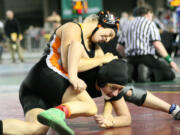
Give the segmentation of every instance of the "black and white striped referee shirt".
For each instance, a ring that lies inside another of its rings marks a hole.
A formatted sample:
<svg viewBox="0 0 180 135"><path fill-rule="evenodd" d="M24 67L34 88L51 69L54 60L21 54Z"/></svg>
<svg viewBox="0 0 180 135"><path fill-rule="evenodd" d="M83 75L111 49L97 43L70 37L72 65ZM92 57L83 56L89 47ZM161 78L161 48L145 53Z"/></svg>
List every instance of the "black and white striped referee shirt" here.
<svg viewBox="0 0 180 135"><path fill-rule="evenodd" d="M124 27L121 34L120 35L118 41L119 44L125 45L125 52L126 56L130 56L145 55L150 54L154 55L155 53L155 49L153 45L152 44L153 41L159 41L161 40L158 28L156 27L155 23L149 20L144 17L136 17L134 20L130 21L128 21L126 25Z"/></svg>

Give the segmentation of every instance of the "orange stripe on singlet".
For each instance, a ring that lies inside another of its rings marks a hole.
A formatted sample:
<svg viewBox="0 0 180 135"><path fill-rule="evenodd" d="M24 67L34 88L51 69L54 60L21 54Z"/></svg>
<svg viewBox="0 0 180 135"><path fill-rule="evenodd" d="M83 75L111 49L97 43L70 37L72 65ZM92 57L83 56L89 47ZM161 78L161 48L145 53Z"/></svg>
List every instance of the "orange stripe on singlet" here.
<svg viewBox="0 0 180 135"><path fill-rule="evenodd" d="M58 50L60 49L61 43L60 39L56 36L53 43L51 43L51 50L50 54L49 61L51 64L51 66L55 67L59 72L60 70L60 74L62 74L66 76L68 79L68 73L65 71L64 70L62 66L61 66L59 62L61 61L61 59L60 52Z"/></svg>

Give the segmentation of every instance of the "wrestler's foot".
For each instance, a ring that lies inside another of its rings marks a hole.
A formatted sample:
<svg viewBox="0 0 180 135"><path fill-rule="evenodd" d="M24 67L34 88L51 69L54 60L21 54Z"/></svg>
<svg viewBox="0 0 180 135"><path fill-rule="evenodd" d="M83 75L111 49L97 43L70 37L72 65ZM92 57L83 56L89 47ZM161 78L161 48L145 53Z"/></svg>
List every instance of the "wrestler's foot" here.
<svg viewBox="0 0 180 135"><path fill-rule="evenodd" d="M180 120L180 111L178 111L174 117L175 120Z"/></svg>
<svg viewBox="0 0 180 135"><path fill-rule="evenodd" d="M48 110L41 113L37 116L38 121L43 124L53 128L54 129L60 134L63 135L74 135L74 133L72 129L68 127L65 121L65 114L64 112L60 110L55 108L52 108Z"/></svg>
<svg viewBox="0 0 180 135"><path fill-rule="evenodd" d="M174 104L172 104L170 108L169 113L172 114L173 118L176 120L180 120L180 107L178 105Z"/></svg>

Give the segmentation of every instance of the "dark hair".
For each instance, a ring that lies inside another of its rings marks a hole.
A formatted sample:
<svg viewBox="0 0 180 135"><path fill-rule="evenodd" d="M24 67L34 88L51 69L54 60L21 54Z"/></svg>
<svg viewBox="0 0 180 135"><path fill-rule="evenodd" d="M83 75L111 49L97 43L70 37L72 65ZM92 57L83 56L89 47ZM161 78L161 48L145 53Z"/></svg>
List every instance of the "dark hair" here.
<svg viewBox="0 0 180 135"><path fill-rule="evenodd" d="M103 65L100 69L97 76L97 83L100 88L102 88L108 83L110 83L122 85L126 85L128 81L128 71L127 73L128 69L127 62L117 59L119 60L114 60L108 63Z"/></svg>
<svg viewBox="0 0 180 135"><path fill-rule="evenodd" d="M149 12L153 12L151 7L146 5L147 6L144 6L137 8L135 12L135 16L143 16Z"/></svg>

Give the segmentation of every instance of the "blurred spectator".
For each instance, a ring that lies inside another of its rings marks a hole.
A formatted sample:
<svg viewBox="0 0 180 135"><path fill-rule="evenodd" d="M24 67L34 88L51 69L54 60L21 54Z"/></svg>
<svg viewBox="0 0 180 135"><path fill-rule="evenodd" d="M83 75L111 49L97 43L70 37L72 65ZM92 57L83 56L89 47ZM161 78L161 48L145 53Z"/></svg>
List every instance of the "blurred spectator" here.
<svg viewBox="0 0 180 135"><path fill-rule="evenodd" d="M178 32L180 35L180 7L179 5L176 9L177 20Z"/></svg>
<svg viewBox="0 0 180 135"><path fill-rule="evenodd" d="M27 29L26 33L28 37L26 38L29 38L30 41L28 42L30 46L28 48L32 49L33 48L39 48L40 44L39 41L40 43L40 28L39 27L35 27L31 25L30 27L29 25L28 31Z"/></svg>
<svg viewBox="0 0 180 135"><path fill-rule="evenodd" d="M24 59L22 53L22 49L20 43L20 42L22 39L22 34L20 34L20 27L19 23L15 17L14 18L14 14L13 11L9 10L7 11L6 12L6 16L7 18L5 22L5 28L4 26L5 33L7 38L11 53L12 62L16 62L15 53L17 50L19 60L22 62L24 61Z"/></svg>
<svg viewBox="0 0 180 135"><path fill-rule="evenodd" d="M120 22L120 29L121 31L124 25L125 25L128 20L128 13L127 12L123 12L121 13Z"/></svg>
<svg viewBox="0 0 180 135"><path fill-rule="evenodd" d="M125 29L123 29L122 36L119 37L118 41L117 50L121 53L123 48L126 52L120 55L126 55L128 59L128 63L131 65L129 69L130 69L129 72L130 76L132 72L132 79L136 81L142 82L151 81L159 81L172 80L176 77L174 73L170 67L172 67L175 71L179 72L179 69L176 64L171 58L168 54L161 41L159 31L156 26L154 22L152 21L153 17L153 13L151 8L147 7L139 7L137 10L137 17L133 20L131 21L127 24ZM155 57L155 49L167 62L166 64L164 61L160 60Z"/></svg>
<svg viewBox="0 0 180 135"><path fill-rule="evenodd" d="M176 23L175 14L169 10L165 11L163 8L159 8L157 11L156 15L155 15L153 20L155 23L160 32L161 40L169 54L172 56L173 56L173 55L175 48L174 44L177 33L177 26L175 25Z"/></svg>
<svg viewBox="0 0 180 135"><path fill-rule="evenodd" d="M127 26L130 22L131 21L135 18L132 13L133 12L129 12L128 15L128 19L127 17L126 23L125 21L121 27L120 25L121 28L118 34L118 37L115 44L118 42L118 38L121 38L122 34L123 31L125 31L123 30L127 28L126 24ZM125 56L124 49L124 47L122 46L118 46L118 51L115 46L115 49L118 54L118 57L121 58Z"/></svg>
<svg viewBox="0 0 180 135"><path fill-rule="evenodd" d="M59 28L57 27L61 26L61 17L56 11L52 11L52 14L46 18L45 23L46 27L45 25L46 28L44 29L49 29L48 32L49 30L51 34L56 28ZM50 26L47 26L48 25ZM47 28L48 27L50 28Z"/></svg>
<svg viewBox="0 0 180 135"><path fill-rule="evenodd" d="M160 33L164 33L162 32L167 31L165 26L164 25L158 17L158 16L155 15L153 20L160 32Z"/></svg>
<svg viewBox="0 0 180 135"><path fill-rule="evenodd" d="M175 14L176 12L176 24L177 32L174 44L173 43L174 47L174 55L177 56L178 56L178 51L180 47L180 7L179 5L176 9Z"/></svg>
<svg viewBox="0 0 180 135"><path fill-rule="evenodd" d="M1 64L3 51L4 39L4 32L3 28L4 30L4 25L2 21L0 21L0 62Z"/></svg>
<svg viewBox="0 0 180 135"><path fill-rule="evenodd" d="M157 11L156 16L155 14L153 20L155 24L159 30L161 38L161 40L169 54L171 55L172 51L173 38L171 33L169 32L168 31L162 21L163 17L163 12L165 11L161 8L160 7ZM159 56L158 53L157 55Z"/></svg>
<svg viewBox="0 0 180 135"><path fill-rule="evenodd" d="M168 31L170 32L174 32L174 27L173 29L174 25L173 27L175 19L174 21L173 19L173 14L171 10L165 10L164 14L163 15L162 22L165 26L167 30Z"/></svg>

